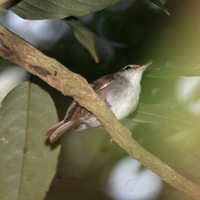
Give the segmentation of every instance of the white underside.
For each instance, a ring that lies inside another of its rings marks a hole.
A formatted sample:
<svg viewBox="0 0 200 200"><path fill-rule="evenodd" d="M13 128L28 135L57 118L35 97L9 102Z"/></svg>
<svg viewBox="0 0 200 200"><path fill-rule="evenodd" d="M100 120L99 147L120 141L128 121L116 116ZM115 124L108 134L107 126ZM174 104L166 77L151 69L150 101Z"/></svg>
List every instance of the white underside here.
<svg viewBox="0 0 200 200"><path fill-rule="evenodd" d="M133 82L137 84L133 84L131 80L125 83L123 80L115 81L114 86L113 83L112 83L102 89L104 90L103 94L108 94L107 98L105 99L108 104L113 112L117 118L118 119L120 120L126 117L132 113L136 108L139 100L140 91L141 89L140 84L141 74L137 74L139 76L134 78L139 80ZM97 120L95 116L91 117L89 118L91 119L83 119L83 121L91 127L95 127L100 126L100 122Z"/></svg>
<svg viewBox="0 0 200 200"><path fill-rule="evenodd" d="M137 88L132 87L134 88L126 89L122 92L113 97L114 96L109 96L107 100L107 101L111 107L111 109L115 115L119 120L124 118L131 114L136 108L139 100L140 88L141 87L135 87ZM113 99L117 99L116 101L114 100L113 102Z"/></svg>

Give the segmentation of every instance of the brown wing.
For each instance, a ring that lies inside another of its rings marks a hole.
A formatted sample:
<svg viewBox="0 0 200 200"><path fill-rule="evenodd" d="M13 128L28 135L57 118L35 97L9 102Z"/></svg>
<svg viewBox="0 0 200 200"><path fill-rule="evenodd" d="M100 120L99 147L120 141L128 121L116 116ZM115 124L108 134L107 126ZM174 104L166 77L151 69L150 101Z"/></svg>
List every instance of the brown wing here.
<svg viewBox="0 0 200 200"><path fill-rule="evenodd" d="M75 119L81 118L79 119L83 118L87 119L90 118L91 115L94 115L86 109L80 106L79 105L77 102L73 101L69 107L67 111L64 119L64 123L68 122L69 121L74 119L72 118L77 118ZM109 74L111 75L107 75L100 78L91 83L90 85L100 97L104 100L106 99L102 98L101 92L103 88L109 85L114 79L114 78L113 74Z"/></svg>
<svg viewBox="0 0 200 200"><path fill-rule="evenodd" d="M73 101L69 107L67 111L64 119L64 123L68 122L69 121L73 121L74 117L77 121L77 119L80 119L80 122L82 122L81 119L83 118L87 120L90 116L91 114L92 116L92 113L88 111L88 110L83 107L79 106L79 104L77 102ZM77 122L78 124L78 121Z"/></svg>
<svg viewBox="0 0 200 200"><path fill-rule="evenodd" d="M90 84L93 89L98 93L98 91L102 89L108 85L113 82L114 78L114 75L112 74L108 74L110 75L106 75L96 80Z"/></svg>
<svg viewBox="0 0 200 200"><path fill-rule="evenodd" d="M71 119L75 112L78 108L79 107L80 107L77 102L73 101L69 107L66 113L64 120L65 124L67 122Z"/></svg>

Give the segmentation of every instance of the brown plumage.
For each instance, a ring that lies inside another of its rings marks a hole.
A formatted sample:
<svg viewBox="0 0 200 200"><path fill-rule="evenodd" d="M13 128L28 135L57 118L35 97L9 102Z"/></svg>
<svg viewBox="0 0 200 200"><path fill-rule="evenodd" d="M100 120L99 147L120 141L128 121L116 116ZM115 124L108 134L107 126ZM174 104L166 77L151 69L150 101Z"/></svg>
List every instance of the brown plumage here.
<svg viewBox="0 0 200 200"><path fill-rule="evenodd" d="M152 63L149 63L143 66L135 65L129 65L123 68L118 72L113 74L107 75L100 78L90 84L95 91L108 105L119 120L129 115L133 111L135 110L138 103L140 91L140 83L143 71ZM73 131L79 131L93 127L97 127L101 125L97 118L93 114L83 107L79 106L77 102L73 101L69 107L66 113L64 120L61 121L47 130L45 135L49 138L51 142L55 142L59 137L69 129L73 126Z"/></svg>

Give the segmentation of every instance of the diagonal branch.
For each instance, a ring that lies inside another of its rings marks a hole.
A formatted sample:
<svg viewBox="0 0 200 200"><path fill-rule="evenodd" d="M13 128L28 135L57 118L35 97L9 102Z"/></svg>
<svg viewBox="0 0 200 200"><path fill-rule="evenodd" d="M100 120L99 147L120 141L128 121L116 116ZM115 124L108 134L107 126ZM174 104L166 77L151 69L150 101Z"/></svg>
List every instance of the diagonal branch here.
<svg viewBox="0 0 200 200"><path fill-rule="evenodd" d="M106 129L110 135L128 154L158 175L169 184L194 199L200 199L200 187L179 174L159 159L147 151L136 142L130 135L128 130L121 125L112 112L93 90L84 78L77 74L70 71L56 60L45 55L28 43L16 35L10 32L2 26L0 26L0 56L13 62L25 68L31 73L36 75L53 87L60 91L65 95L72 96L79 104L95 114L101 123Z"/></svg>

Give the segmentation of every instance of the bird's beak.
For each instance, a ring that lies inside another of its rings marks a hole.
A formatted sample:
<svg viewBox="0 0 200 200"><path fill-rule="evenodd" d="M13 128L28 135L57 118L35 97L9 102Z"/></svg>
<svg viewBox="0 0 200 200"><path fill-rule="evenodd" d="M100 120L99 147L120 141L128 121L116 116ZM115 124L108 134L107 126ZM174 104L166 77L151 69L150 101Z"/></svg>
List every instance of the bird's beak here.
<svg viewBox="0 0 200 200"><path fill-rule="evenodd" d="M140 67L140 70L144 71L148 66L152 64L152 62L150 62Z"/></svg>

